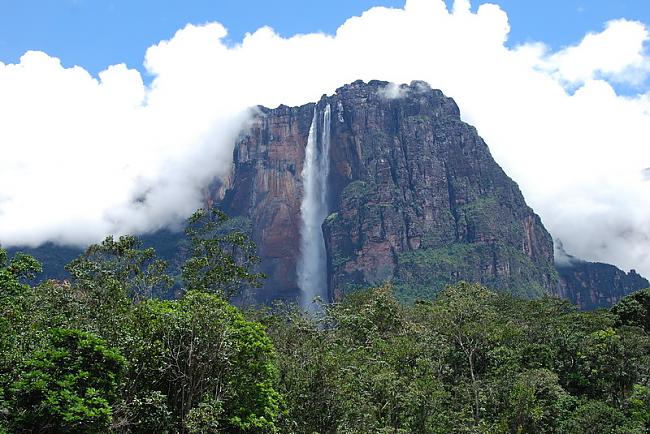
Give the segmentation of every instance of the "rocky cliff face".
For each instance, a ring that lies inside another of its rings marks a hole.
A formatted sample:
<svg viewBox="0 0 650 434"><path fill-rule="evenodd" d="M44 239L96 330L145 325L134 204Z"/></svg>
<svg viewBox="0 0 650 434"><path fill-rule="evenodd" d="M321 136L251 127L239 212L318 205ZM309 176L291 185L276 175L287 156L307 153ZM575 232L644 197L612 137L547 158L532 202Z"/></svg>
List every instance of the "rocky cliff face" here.
<svg viewBox="0 0 650 434"><path fill-rule="evenodd" d="M627 273L610 264L583 261L565 254L566 260L557 265L559 276L557 295L570 301L585 310L590 310L603 307L609 307L615 304L627 295L633 292L650 287L649 281L632 270Z"/></svg>
<svg viewBox="0 0 650 434"><path fill-rule="evenodd" d="M291 299L298 296L296 266L299 254L300 234L300 206L302 194L301 172L305 155L305 147L314 109L314 103L305 106L293 108L282 106L272 110L260 106L250 127L238 142L234 151L233 170L226 184L213 187L207 201L218 204L227 214L246 219L252 238L257 245L259 254L262 259L261 269L267 276L264 286L254 295L259 302L277 298Z"/></svg>
<svg viewBox="0 0 650 434"><path fill-rule="evenodd" d="M230 226L250 232L262 259L261 269L268 277L263 287L251 294L257 302L299 298L297 267L300 255L301 202L304 196L302 173L310 128L315 119L316 146L322 148L326 106L330 106L329 174L327 178L327 201L330 214L320 223L326 251L327 280L326 297L331 300L354 288L392 281L401 299L428 298L447 284L466 279L518 295L533 296L549 293L566 298L585 309L611 305L628 293L650 286L648 281L634 272L626 273L611 265L581 261L560 251L566 261L554 268L552 240L537 216L526 204L516 184L494 162L487 147L474 128L462 122L455 102L421 81L397 87L376 80L366 84L359 81L338 89L335 94L301 107L260 108L236 144L231 174L227 180L215 183L206 190L205 205L217 205L234 218ZM11 253L22 250L44 261L46 268L40 279L65 277L63 266L82 251L49 244L36 249L14 248ZM154 248L177 266L183 235L163 231L142 237L146 245Z"/></svg>
<svg viewBox="0 0 650 434"><path fill-rule="evenodd" d="M532 296L550 292L555 284L552 241L539 219L526 204L517 186L494 161L487 147L474 128L462 122L456 102L421 81L392 91L399 97L389 98L384 90L388 83L372 82L368 85L358 82L340 89L329 99L331 106L339 108L339 116L332 126L332 169L333 213L325 222L324 230L329 262L330 288L334 296L356 286L393 280L403 298L428 297L445 285L462 279L481 282L493 288Z"/></svg>
<svg viewBox="0 0 650 434"><path fill-rule="evenodd" d="M558 282L553 265L552 240L537 216L526 204L517 186L493 160L487 147L474 128L462 122L455 102L421 81L391 89L388 83L373 81L368 84L358 81L338 89L333 96L324 96L318 103L295 108L281 106L275 109L260 108L249 129L236 144L232 175L222 192L213 191L213 197L227 213L250 218L251 233L263 259L262 268L269 278L255 297L259 300L295 297L298 293L296 267L299 255L300 227L300 203L303 193L301 174L311 119L322 119L321 113L328 104L332 110L328 202L331 213L322 225L327 254L329 298L335 298L356 287L392 281L403 298L431 296L447 283L463 279L481 282L493 288L530 296L553 292Z"/></svg>

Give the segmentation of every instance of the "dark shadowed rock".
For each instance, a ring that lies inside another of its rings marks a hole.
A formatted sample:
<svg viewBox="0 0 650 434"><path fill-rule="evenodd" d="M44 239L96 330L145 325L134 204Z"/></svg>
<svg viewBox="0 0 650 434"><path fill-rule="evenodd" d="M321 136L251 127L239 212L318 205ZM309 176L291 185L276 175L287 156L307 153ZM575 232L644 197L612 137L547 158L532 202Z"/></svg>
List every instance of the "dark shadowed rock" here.
<svg viewBox="0 0 650 434"><path fill-rule="evenodd" d="M393 281L403 298L429 297L447 284L462 280L480 282L493 288L529 296L551 293L555 286L552 240L537 216L526 204L517 186L494 161L487 147L474 128L461 121L458 107L453 100L422 82L400 87L397 99L386 96L388 83L374 81L367 84L356 82L338 89L336 94L324 99L338 110L332 126L332 208L335 212L325 222L324 229L329 262L330 288L334 296L360 285L377 284L387 280Z"/></svg>
<svg viewBox="0 0 650 434"><path fill-rule="evenodd" d="M633 271L626 273L613 266L570 259L565 265L558 265L560 280L553 262L553 242L537 215L527 206L519 189L492 158L488 148L475 129L462 121L455 101L421 81L397 87L381 81L356 81L317 102L298 107L258 108L250 124L237 140L230 177L205 188L205 205L218 205L233 218L232 226L250 233L262 260L261 271L268 275L263 287L250 294L254 301L267 302L273 299L296 299L299 293L296 268L300 254L301 200L303 196L302 172L309 129L316 111L318 147L326 105L331 107L328 195L329 216L321 223L327 254L328 298L335 299L350 290L391 281L401 299L430 298L444 286L462 280L481 283L495 289L526 297L555 294L588 309L612 304L630 292L650 286L647 281ZM178 268L183 235L161 232L145 236L145 243L155 247ZM59 270L74 252L51 245L32 251L50 267L53 262ZM45 277L58 275L48 269Z"/></svg>
<svg viewBox="0 0 650 434"><path fill-rule="evenodd" d="M537 216L526 204L517 186L493 160L487 147L474 128L462 122L456 102L421 81L401 86L396 99L389 96L386 82L373 81L369 83L358 81L338 89L334 95L323 97L316 105L320 120L325 106L329 104L332 109L329 192L330 215L323 224L328 260L329 291L332 298L357 287L393 281L404 298L431 296L445 285L462 279L481 282L494 288L530 296L548 293L556 288L552 241ZM299 254L300 202L302 195L301 170L314 104L295 108L260 109L250 128L236 145L232 175L223 193L212 195L227 213L246 216L251 219L252 236L258 246L267 280L257 296L259 300L297 296L296 265Z"/></svg>
<svg viewBox="0 0 650 434"><path fill-rule="evenodd" d="M650 282L632 269L628 274L613 265L602 263L584 261L567 254L559 243L558 251L561 261L556 264L559 276L557 295L568 300L577 305L582 309L589 310L604 307L609 307L617 303L624 297L633 292L650 287Z"/></svg>

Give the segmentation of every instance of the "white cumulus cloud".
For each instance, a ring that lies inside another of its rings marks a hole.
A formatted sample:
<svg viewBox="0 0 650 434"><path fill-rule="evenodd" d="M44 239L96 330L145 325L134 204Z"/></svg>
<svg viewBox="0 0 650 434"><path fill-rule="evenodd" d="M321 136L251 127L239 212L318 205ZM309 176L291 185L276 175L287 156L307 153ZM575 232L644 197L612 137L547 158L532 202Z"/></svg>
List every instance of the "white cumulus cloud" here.
<svg viewBox="0 0 650 434"><path fill-rule="evenodd" d="M226 29L218 23L186 27L148 50L143 63L154 81L146 86L138 72L114 64L94 78L81 67L63 68L57 59L40 52L27 52L17 64L0 64L0 241L6 245L54 241L76 245L96 241L109 233L142 232L177 223L201 203L201 186L229 170L233 143L248 116L247 108L257 104L269 106L303 104L356 79L379 79L401 83L424 79L458 101L463 119L477 127L496 159L519 184L529 204L539 213L551 233L562 240L567 252L586 259L606 261L650 275L650 186L646 169L650 168L649 30L647 24L621 19L607 23L571 46L553 52L541 42L508 48L509 17L498 5L483 4L473 13L468 0L457 1L450 12L442 0L408 0L403 8L373 8L344 22L333 36L319 33L283 38L267 26L247 35L239 45L226 44ZM616 92L619 83L628 87L625 96Z"/></svg>
<svg viewBox="0 0 650 434"><path fill-rule="evenodd" d="M635 84L642 82L649 72L650 64L643 48L644 43L650 39L649 31L643 24L624 20L614 20L607 23L605 30L599 33L590 33L586 35L580 44L568 47L551 56L548 63L551 70L555 69L560 78L570 83L583 83L588 80L602 76L608 79L620 82L628 82Z"/></svg>

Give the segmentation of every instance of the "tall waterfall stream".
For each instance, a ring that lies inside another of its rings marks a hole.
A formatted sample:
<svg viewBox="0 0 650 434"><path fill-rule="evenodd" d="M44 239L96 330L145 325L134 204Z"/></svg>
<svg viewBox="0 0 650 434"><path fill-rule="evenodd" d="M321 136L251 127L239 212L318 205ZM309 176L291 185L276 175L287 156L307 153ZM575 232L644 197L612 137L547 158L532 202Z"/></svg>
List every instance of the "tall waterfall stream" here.
<svg viewBox="0 0 650 434"><path fill-rule="evenodd" d="M325 245L321 226L328 214L327 195L327 181L329 173L329 160L331 113L330 105L328 103L323 112L321 129L318 124L320 118L318 108L314 107L314 114L310 128L305 153L305 160L301 174L304 194L301 202L300 257L297 266L298 284L302 292L301 304L305 309L313 311L316 307L313 303L314 298L319 297L323 300L327 300L327 270Z"/></svg>

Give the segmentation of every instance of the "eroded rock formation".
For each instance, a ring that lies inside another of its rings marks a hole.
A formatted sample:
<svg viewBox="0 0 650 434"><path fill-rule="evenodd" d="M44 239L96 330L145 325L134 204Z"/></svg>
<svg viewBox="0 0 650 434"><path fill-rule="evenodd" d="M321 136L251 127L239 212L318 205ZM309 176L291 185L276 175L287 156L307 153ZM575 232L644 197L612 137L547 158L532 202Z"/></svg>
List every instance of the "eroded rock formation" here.
<svg viewBox="0 0 650 434"><path fill-rule="evenodd" d="M517 186L494 161L487 147L474 128L461 121L456 102L421 81L389 91L389 83L376 81L365 83L358 81L338 89L333 96L324 96L315 106L318 113L328 104L332 109L329 189L328 194L331 215L322 223L327 251L329 296L334 298L355 287L392 281L404 297L430 296L446 284L462 279L481 282L495 288L531 296L552 292L556 286L552 241L537 215L527 206ZM314 104L300 107L260 108L249 130L242 136L235 149L232 175L220 204L228 214L249 217L252 236L263 259L262 269L269 277L256 299L295 297L298 293L295 270L299 251L300 199L303 191L300 176Z"/></svg>

